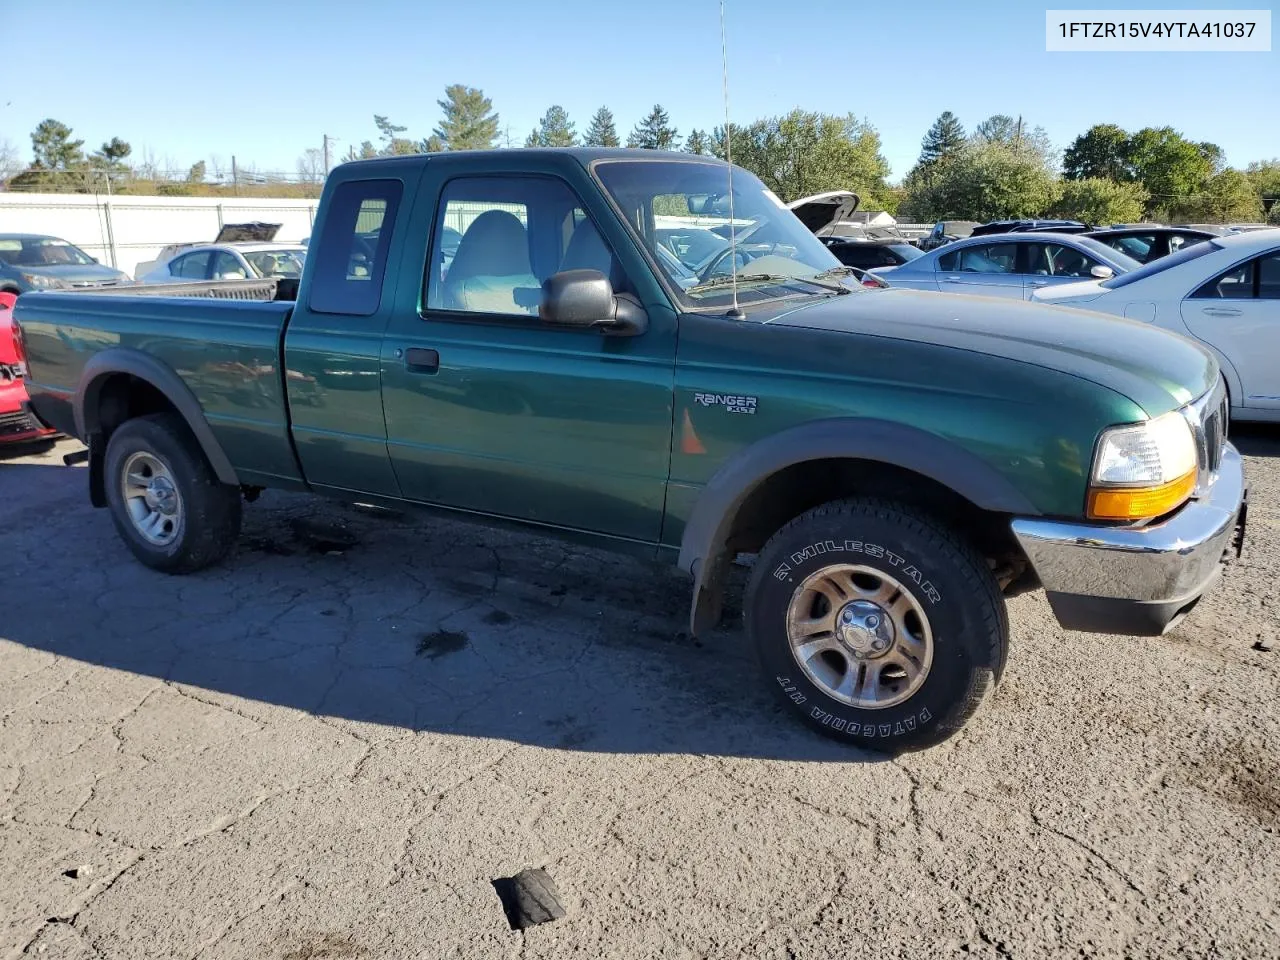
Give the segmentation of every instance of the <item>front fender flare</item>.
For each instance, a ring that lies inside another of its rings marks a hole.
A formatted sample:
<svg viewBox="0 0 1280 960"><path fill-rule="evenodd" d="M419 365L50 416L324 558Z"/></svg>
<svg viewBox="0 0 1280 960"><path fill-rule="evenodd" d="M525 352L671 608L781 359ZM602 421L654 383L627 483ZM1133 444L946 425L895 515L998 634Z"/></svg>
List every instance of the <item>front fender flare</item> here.
<svg viewBox="0 0 1280 960"><path fill-rule="evenodd" d="M911 426L873 418L837 418L807 423L775 434L739 451L720 467L703 489L683 533L678 565L695 578L690 628L693 635L709 627L718 615L719 596L728 538L739 508L760 484L783 469L802 462L829 459L856 459L889 464L925 476L954 491L983 510L1022 516L1038 516L1041 512L1005 477L984 460L950 440Z"/></svg>
<svg viewBox="0 0 1280 960"><path fill-rule="evenodd" d="M221 483L239 486L239 478L209 425L199 402L190 388L172 368L152 355L127 347L111 347L92 356L83 369L73 402L77 436L86 441L102 432L99 417L99 401L102 388L112 375L127 374L145 382L165 396L187 423Z"/></svg>

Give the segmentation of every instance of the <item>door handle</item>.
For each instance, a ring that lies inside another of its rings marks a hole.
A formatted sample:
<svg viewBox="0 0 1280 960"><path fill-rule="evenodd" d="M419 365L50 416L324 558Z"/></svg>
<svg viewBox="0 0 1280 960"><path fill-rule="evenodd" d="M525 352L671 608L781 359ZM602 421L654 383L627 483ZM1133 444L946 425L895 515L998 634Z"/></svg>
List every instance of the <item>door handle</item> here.
<svg viewBox="0 0 1280 960"><path fill-rule="evenodd" d="M944 278L948 281L956 282L961 281L961 277L957 275L949 275Z"/></svg>
<svg viewBox="0 0 1280 960"><path fill-rule="evenodd" d="M1202 312L1207 315L1225 317L1231 317L1238 316L1242 313L1239 309L1231 308L1219 308L1210 307L1203 308Z"/></svg>
<svg viewBox="0 0 1280 960"><path fill-rule="evenodd" d="M411 372L433 374L439 371L439 355L437 350L432 348L408 348L405 352L405 368Z"/></svg>
<svg viewBox="0 0 1280 960"><path fill-rule="evenodd" d="M1036 287L1040 287L1047 286L1050 282L1046 280L1037 280L1035 281L1031 281L1031 285Z"/></svg>

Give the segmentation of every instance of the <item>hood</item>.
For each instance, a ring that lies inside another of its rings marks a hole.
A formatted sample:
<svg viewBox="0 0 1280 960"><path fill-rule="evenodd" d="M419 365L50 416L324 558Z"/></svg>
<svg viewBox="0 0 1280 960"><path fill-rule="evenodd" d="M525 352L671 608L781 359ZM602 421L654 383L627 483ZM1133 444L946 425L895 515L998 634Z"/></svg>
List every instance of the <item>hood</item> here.
<svg viewBox="0 0 1280 960"><path fill-rule="evenodd" d="M1048 286L1033 291L1033 298L1038 302L1047 302L1070 301L1074 303L1081 303L1098 298L1108 292L1107 288L1103 287L1101 280L1090 280L1085 281Z"/></svg>
<svg viewBox="0 0 1280 960"><path fill-rule="evenodd" d="M851 191L830 191L792 201L787 205L801 220L810 231L819 236L825 235L834 230L836 224L845 219L856 210L860 202L859 196Z"/></svg>
<svg viewBox="0 0 1280 960"><path fill-rule="evenodd" d="M128 279L127 275L121 271L106 265L95 263L91 264L74 264L30 265L13 266L10 268L20 273L56 278L71 284L84 283L102 283L106 281L119 281Z"/></svg>
<svg viewBox="0 0 1280 960"><path fill-rule="evenodd" d="M896 288L819 300L768 321L772 324L882 336L967 350L1058 371L1099 384L1128 398L1154 417L1194 400L1215 385L1220 374L1213 355L1190 340L1143 323L1085 311L999 298L952 295Z"/></svg>
<svg viewBox="0 0 1280 960"><path fill-rule="evenodd" d="M243 242L270 242L275 238L282 225L259 222L252 222L239 224L227 224L221 227L213 242L218 243Z"/></svg>

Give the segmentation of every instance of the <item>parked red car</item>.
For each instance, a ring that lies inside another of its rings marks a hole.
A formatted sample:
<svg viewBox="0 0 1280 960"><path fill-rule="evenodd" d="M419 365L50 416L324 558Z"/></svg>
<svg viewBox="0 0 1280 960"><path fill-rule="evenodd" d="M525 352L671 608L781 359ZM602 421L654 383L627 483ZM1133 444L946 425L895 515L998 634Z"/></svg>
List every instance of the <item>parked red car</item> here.
<svg viewBox="0 0 1280 960"><path fill-rule="evenodd" d="M22 407L27 398L24 381L25 363L12 320L12 310L17 296L11 293L0 292L0 445L36 440L53 436L55 431L42 426Z"/></svg>

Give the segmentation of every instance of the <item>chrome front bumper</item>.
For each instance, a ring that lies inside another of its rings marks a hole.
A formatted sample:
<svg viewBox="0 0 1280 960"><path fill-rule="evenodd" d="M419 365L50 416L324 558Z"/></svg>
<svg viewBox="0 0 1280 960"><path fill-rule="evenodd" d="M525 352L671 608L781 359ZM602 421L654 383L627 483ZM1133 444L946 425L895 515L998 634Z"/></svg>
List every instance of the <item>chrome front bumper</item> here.
<svg viewBox="0 0 1280 960"><path fill-rule="evenodd" d="M1215 579L1230 548L1238 553L1243 541L1247 493L1242 461L1234 446L1225 443L1215 481L1204 496L1187 504L1169 519L1143 527L1113 527L1022 518L1012 521L1012 530L1038 576L1058 620L1067 629L1135 635L1159 635L1172 627L1198 600Z"/></svg>

